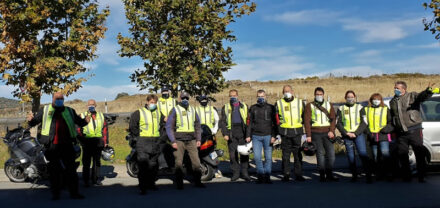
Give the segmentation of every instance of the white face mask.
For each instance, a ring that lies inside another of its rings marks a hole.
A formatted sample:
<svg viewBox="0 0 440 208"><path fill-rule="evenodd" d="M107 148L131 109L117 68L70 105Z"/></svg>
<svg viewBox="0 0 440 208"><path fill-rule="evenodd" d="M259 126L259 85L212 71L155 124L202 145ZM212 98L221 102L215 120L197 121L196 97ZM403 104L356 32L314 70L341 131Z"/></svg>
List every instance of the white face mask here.
<svg viewBox="0 0 440 208"><path fill-rule="evenodd" d="M355 102L355 98L347 98L346 101L348 104L354 104Z"/></svg>
<svg viewBox="0 0 440 208"><path fill-rule="evenodd" d="M373 100L372 103L374 106L379 106L381 103L381 101L379 100Z"/></svg>
<svg viewBox="0 0 440 208"><path fill-rule="evenodd" d="M322 96L315 96L315 100L318 102L323 102L324 101L324 97Z"/></svg>
<svg viewBox="0 0 440 208"><path fill-rule="evenodd" d="M284 97L288 99L289 99L293 96L292 95L290 92L286 92L285 94L284 92Z"/></svg>

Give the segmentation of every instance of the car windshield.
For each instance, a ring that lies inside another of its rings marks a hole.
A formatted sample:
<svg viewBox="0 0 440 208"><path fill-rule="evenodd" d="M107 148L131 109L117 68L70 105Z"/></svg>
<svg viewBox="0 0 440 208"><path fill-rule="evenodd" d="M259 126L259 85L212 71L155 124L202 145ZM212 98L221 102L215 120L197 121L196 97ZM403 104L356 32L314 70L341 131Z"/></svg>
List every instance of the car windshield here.
<svg viewBox="0 0 440 208"><path fill-rule="evenodd" d="M423 109L422 116L424 121L440 121L440 97L433 97L423 103L422 106L422 111Z"/></svg>

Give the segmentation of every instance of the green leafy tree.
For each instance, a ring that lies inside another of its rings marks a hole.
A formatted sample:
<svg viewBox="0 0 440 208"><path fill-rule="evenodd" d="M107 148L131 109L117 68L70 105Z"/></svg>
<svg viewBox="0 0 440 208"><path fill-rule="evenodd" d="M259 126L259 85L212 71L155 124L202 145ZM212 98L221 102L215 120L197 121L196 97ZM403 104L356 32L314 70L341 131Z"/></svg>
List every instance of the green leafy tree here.
<svg viewBox="0 0 440 208"><path fill-rule="evenodd" d="M429 31L433 33L431 34L434 34L436 39L439 40L440 38L440 0L431 0L431 2L429 3L423 3L424 8L426 9L431 8L434 15L432 19L428 20L426 18L422 20L425 26L425 31Z"/></svg>
<svg viewBox="0 0 440 208"><path fill-rule="evenodd" d="M79 73L85 72L89 69L83 64L96 58L97 43L104 37L106 29L104 23L109 13L108 8L99 11L97 0L0 0L0 73L4 82L8 85L12 85L17 88L12 92L15 97L19 97L24 102L32 101L32 111L34 112L38 110L42 93L51 94L56 91L63 91L67 96L81 87L82 82L86 81L88 77L77 77Z"/></svg>
<svg viewBox="0 0 440 208"><path fill-rule="evenodd" d="M122 48L119 52L122 57L140 56L144 61L144 68L136 70L130 77L132 82L135 82L140 89L148 89L155 92L163 85L170 85L175 96L178 90L185 90L192 94L204 93L208 94L218 92L226 86L223 73L230 69L234 64L232 60L232 48L224 46L224 41L235 41L236 37L227 29L228 25L244 15L254 12L257 5L249 0L127 0L123 0L127 18L131 27L129 28L130 36L118 35L118 42Z"/></svg>

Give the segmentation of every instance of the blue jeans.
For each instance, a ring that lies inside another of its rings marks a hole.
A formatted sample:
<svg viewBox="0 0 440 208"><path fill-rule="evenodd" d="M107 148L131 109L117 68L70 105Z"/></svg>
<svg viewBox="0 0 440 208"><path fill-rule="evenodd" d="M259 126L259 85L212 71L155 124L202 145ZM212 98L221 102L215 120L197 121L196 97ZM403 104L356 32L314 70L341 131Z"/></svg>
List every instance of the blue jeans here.
<svg viewBox="0 0 440 208"><path fill-rule="evenodd" d="M356 163L355 156L355 146L356 148L360 158L364 158L368 157L366 145L365 135L363 134L360 135L354 139L351 139L345 138L345 148L346 146L348 160L350 165L354 165L354 167Z"/></svg>
<svg viewBox="0 0 440 208"><path fill-rule="evenodd" d="M372 145L372 149L375 163L378 159L378 146L380 149L381 154L384 159L388 159L390 157L389 142L387 141L381 141L378 143L373 143Z"/></svg>
<svg viewBox="0 0 440 208"><path fill-rule="evenodd" d="M270 145L271 135L264 136L260 136L254 135L252 137L253 150L254 154L254 158L256 165L257 170L257 174L261 175L265 174L267 175L271 173L272 161L272 148ZM262 154L262 150L264 149L265 163L263 168Z"/></svg>

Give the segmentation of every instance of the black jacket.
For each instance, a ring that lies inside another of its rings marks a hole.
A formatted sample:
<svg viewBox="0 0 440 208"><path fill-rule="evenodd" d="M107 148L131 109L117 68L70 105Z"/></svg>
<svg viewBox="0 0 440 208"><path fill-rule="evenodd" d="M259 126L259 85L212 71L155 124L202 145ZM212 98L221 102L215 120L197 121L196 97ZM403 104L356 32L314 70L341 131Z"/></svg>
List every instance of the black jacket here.
<svg viewBox="0 0 440 208"><path fill-rule="evenodd" d="M52 121L50 127L50 129L49 136L45 136L41 135L39 139L40 143L46 146L52 144L56 132L56 118L62 118L61 115L65 108L70 108L68 107L64 107L60 108L55 108L55 110ZM31 121L28 122L29 126L31 127L35 126L39 124L43 121L44 112L44 108L41 108ZM73 118L74 123L80 127L86 126L88 124L85 119L83 119L79 116L77 114L74 109L71 109L73 114L72 120ZM67 128L66 131L62 132L58 132L61 134L57 136L62 139L68 139L68 141L64 140L64 143L65 142L72 143L76 143L77 142L76 138L71 138L70 134L69 133Z"/></svg>
<svg viewBox="0 0 440 208"><path fill-rule="evenodd" d="M362 109L360 109L360 120L361 120L358 128L353 133L357 136L358 136L363 133L367 127L367 124L366 124L364 119L361 119L365 117L365 111L362 107ZM343 137L347 137L347 133L349 133L345 130L344 125L342 122L343 115L339 108L337 112L337 122L336 126L337 128L340 132ZM347 107L351 107L349 106L346 104Z"/></svg>
<svg viewBox="0 0 440 208"><path fill-rule="evenodd" d="M252 105L249 111L248 116L249 121L248 126L246 133L246 137L252 137L252 135L263 136L271 135L272 137L276 137L277 133L277 126L275 108L273 105L265 103L264 105L256 104Z"/></svg>

